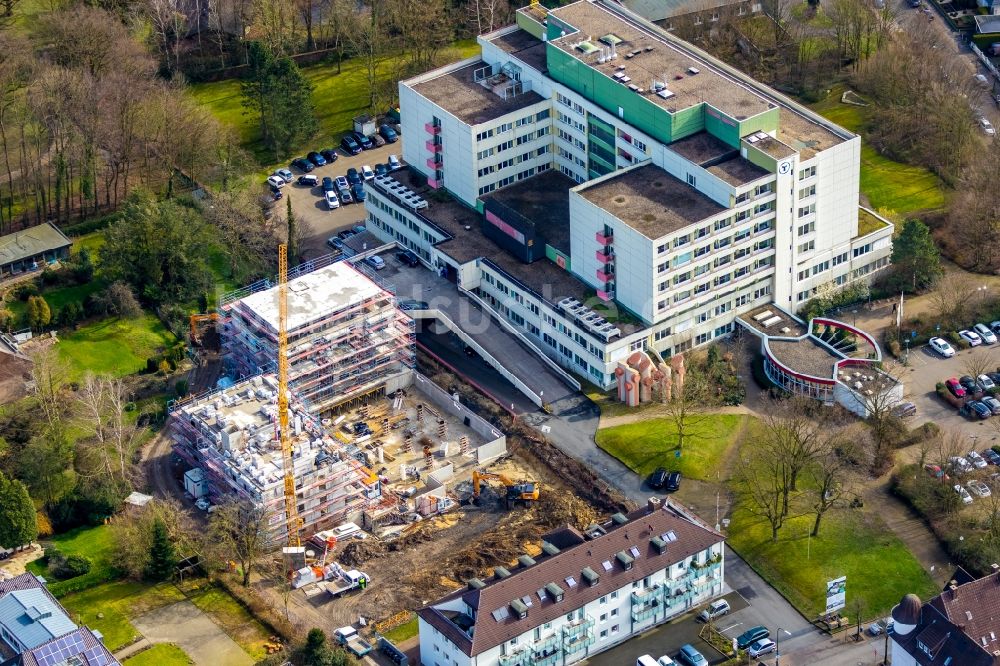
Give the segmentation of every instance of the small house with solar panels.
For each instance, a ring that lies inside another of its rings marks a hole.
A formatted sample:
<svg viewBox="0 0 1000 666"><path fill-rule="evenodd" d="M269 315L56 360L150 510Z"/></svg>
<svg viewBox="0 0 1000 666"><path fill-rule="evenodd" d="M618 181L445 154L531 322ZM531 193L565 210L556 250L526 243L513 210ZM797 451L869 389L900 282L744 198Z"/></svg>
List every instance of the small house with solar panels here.
<svg viewBox="0 0 1000 666"><path fill-rule="evenodd" d="M42 579L30 574L23 574L7 580L0 580L0 666L121 666L103 643L100 633L74 623L65 610L46 588Z"/></svg>
<svg viewBox="0 0 1000 666"><path fill-rule="evenodd" d="M489 579L471 579L466 586L418 610L421 663L425 666L549 666L577 663L723 594L724 537L675 502L650 498L646 506L627 515L615 514L607 523L590 525L583 532L567 525L544 536L539 556L521 556L516 567L496 567Z"/></svg>

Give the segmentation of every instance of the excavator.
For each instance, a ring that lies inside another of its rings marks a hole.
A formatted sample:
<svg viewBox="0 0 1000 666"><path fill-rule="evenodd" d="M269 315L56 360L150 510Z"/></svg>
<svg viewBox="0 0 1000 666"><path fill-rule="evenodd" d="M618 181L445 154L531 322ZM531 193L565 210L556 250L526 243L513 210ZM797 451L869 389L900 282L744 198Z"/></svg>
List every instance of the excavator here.
<svg viewBox="0 0 1000 666"><path fill-rule="evenodd" d="M488 479L495 479L502 483L506 491L506 503L508 509L520 502L527 506L539 500L539 484L531 481L521 482L515 482L503 474L474 470L472 475L473 485L473 503L478 505L481 489L481 481Z"/></svg>

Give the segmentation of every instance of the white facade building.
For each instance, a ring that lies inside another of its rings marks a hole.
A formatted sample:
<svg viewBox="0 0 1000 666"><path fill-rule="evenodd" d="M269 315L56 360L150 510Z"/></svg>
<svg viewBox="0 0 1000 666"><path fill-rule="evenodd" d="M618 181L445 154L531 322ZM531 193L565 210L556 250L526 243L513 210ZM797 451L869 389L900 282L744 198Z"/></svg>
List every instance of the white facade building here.
<svg viewBox="0 0 1000 666"><path fill-rule="evenodd" d="M771 301L792 313L821 290L840 288L888 265L893 225L858 206L861 139L610 2L583 0L548 12L535 4L517 12L517 25L480 37L481 56L400 82L405 161L420 174L408 187L442 190L469 212L456 231L434 211L443 197L426 197L426 207L414 207L377 186L368 200L369 229L384 240L397 240L467 290L477 291L557 361L603 387L611 386L617 361L639 348L672 355L731 332L735 315ZM442 249L469 231L483 235L476 256ZM569 274L552 287L541 264ZM555 194L563 201L542 206L530 199ZM553 220L550 209L565 211Z"/></svg>
<svg viewBox="0 0 1000 666"><path fill-rule="evenodd" d="M584 533L568 527L546 535L539 558L521 557L517 570L497 569L493 579L470 581L467 589L456 591L418 611L421 661L426 666L462 665L489 666L544 666L575 663L605 650L723 593L724 541L722 536L676 505L651 498L647 506L627 516L616 514L608 524L592 526Z"/></svg>

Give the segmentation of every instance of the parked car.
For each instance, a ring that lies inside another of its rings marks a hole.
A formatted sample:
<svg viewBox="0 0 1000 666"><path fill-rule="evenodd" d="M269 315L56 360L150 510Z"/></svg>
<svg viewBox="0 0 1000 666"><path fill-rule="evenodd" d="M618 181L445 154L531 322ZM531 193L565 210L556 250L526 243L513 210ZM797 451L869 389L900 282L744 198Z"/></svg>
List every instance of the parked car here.
<svg viewBox="0 0 1000 666"><path fill-rule="evenodd" d="M949 464L953 472L960 474L966 473L972 470L972 465L964 457L956 456L949 457Z"/></svg>
<svg viewBox="0 0 1000 666"><path fill-rule="evenodd" d="M977 400L969 400L960 410L960 414L961 414L970 418L987 419L992 415L991 409L981 402Z"/></svg>
<svg viewBox="0 0 1000 666"><path fill-rule="evenodd" d="M292 161L291 165L301 171L308 173L312 171L315 168L313 164L307 160L303 158L297 158Z"/></svg>
<svg viewBox="0 0 1000 666"><path fill-rule="evenodd" d="M988 464L998 466L1000 466L1000 454L999 454L991 448L987 448L981 452L981 454Z"/></svg>
<svg viewBox="0 0 1000 666"><path fill-rule="evenodd" d="M987 463L983 457L979 453L975 451L971 451L965 455L966 457L973 466L977 469L983 469L987 467Z"/></svg>
<svg viewBox="0 0 1000 666"><path fill-rule="evenodd" d="M203 511L207 511L210 507L210 503L207 499L203 498L198 498L195 502L195 506L199 509Z"/></svg>
<svg viewBox="0 0 1000 666"><path fill-rule="evenodd" d="M668 492L675 492L679 490L682 477L681 472L675 471L669 474L664 486L664 490Z"/></svg>
<svg viewBox="0 0 1000 666"><path fill-rule="evenodd" d="M996 386L1000 386L1000 373L994 372L988 372L986 374Z"/></svg>
<svg viewBox="0 0 1000 666"><path fill-rule="evenodd" d="M370 181L374 179L375 175L373 169L368 165L363 165L361 169L361 176L364 181Z"/></svg>
<svg viewBox="0 0 1000 666"><path fill-rule="evenodd" d="M302 175L298 177L297 181L299 185L307 187L315 187L318 183L318 178L314 175Z"/></svg>
<svg viewBox="0 0 1000 666"><path fill-rule="evenodd" d="M984 117L979 117L979 123L984 133L989 136L993 136L997 133L989 120Z"/></svg>
<svg viewBox="0 0 1000 666"><path fill-rule="evenodd" d="M335 236L328 238L327 243L328 246L339 251L342 251L344 247L343 241Z"/></svg>
<svg viewBox="0 0 1000 666"><path fill-rule="evenodd" d="M769 639L761 639L751 644L748 648L748 653L751 658L757 658L775 651L776 649L776 643Z"/></svg>
<svg viewBox="0 0 1000 666"><path fill-rule="evenodd" d="M991 491L988 485L979 480L972 480L967 483L967 487L971 493L982 498L991 497Z"/></svg>
<svg viewBox="0 0 1000 666"><path fill-rule="evenodd" d="M1000 335L1000 320L996 321L991 322L990 327L993 332L998 335Z"/></svg>
<svg viewBox="0 0 1000 666"><path fill-rule="evenodd" d="M891 617L882 618L870 624L867 630L870 636L879 636L886 632L892 633L894 622Z"/></svg>
<svg viewBox="0 0 1000 666"><path fill-rule="evenodd" d="M377 133L368 137L371 142L373 143L374 147L383 147L386 143L385 139Z"/></svg>
<svg viewBox="0 0 1000 666"><path fill-rule="evenodd" d="M409 249L398 251L395 256L401 262L411 267L415 267L419 265L420 261L417 255Z"/></svg>
<svg viewBox="0 0 1000 666"><path fill-rule="evenodd" d="M657 666L676 666L676 662L667 655L663 655L658 658L656 662Z"/></svg>
<svg viewBox="0 0 1000 666"><path fill-rule="evenodd" d="M903 402L893 407L891 412L895 417L903 419L915 416L917 411L916 405L911 402Z"/></svg>
<svg viewBox="0 0 1000 666"><path fill-rule="evenodd" d="M982 339L973 331L966 329L959 331L958 335L964 340L969 343L970 346L978 346L982 344Z"/></svg>
<svg viewBox="0 0 1000 666"><path fill-rule="evenodd" d="M352 229L346 229L341 231L337 234L341 239L345 240L358 233Z"/></svg>
<svg viewBox="0 0 1000 666"><path fill-rule="evenodd" d="M762 639L769 637L769 630L763 626L755 626L742 633L737 639L737 647L740 649L745 649L751 644Z"/></svg>
<svg viewBox="0 0 1000 666"><path fill-rule="evenodd" d="M335 191L334 181L332 177L327 176L322 178L322 188L324 192L330 192Z"/></svg>
<svg viewBox="0 0 1000 666"><path fill-rule="evenodd" d="M369 150L375 147L375 146L371 139L367 136L361 133L357 132L353 132L351 135L357 144L364 150Z"/></svg>
<svg viewBox="0 0 1000 666"><path fill-rule="evenodd" d="M955 350L947 341L939 337L932 337L929 341L929 346L938 354L945 358L949 358L955 356Z"/></svg>
<svg viewBox="0 0 1000 666"><path fill-rule="evenodd" d="M364 202L366 199L366 193L364 187L362 183L359 183L351 185L351 189L352 195L357 202Z"/></svg>
<svg viewBox="0 0 1000 666"><path fill-rule="evenodd" d="M270 187L275 189L283 187L286 183L282 177L276 175L272 175L267 178L267 183Z"/></svg>
<svg viewBox="0 0 1000 666"><path fill-rule="evenodd" d="M964 375L959 378L960 385L965 388L968 393L974 393L978 391L978 385L975 379L968 375Z"/></svg>
<svg viewBox="0 0 1000 666"><path fill-rule="evenodd" d="M401 163L398 157L394 154L390 154L388 158L388 162L387 164L389 171L395 171L401 169L402 167Z"/></svg>
<svg viewBox="0 0 1000 666"><path fill-rule="evenodd" d="M959 484L954 485L954 491L958 494L963 504L970 504L973 502L973 498L965 488Z"/></svg>
<svg viewBox="0 0 1000 666"><path fill-rule="evenodd" d="M386 142L391 143L395 143L399 138L396 132L388 124L384 124L380 126L378 131L380 135L384 138Z"/></svg>
<svg viewBox="0 0 1000 666"><path fill-rule="evenodd" d="M940 466L933 464L925 464L924 468L931 477L937 479L948 482L951 478L944 472Z"/></svg>
<svg viewBox="0 0 1000 666"><path fill-rule="evenodd" d="M977 382L980 388L984 391L988 391L988 390L996 387L996 386L992 379L988 375L984 373L977 377Z"/></svg>
<svg viewBox="0 0 1000 666"><path fill-rule="evenodd" d="M324 157L320 153L315 151L312 151L307 154L307 159L311 162L317 167L321 166L325 166L327 163Z"/></svg>
<svg viewBox="0 0 1000 666"><path fill-rule="evenodd" d="M957 378L952 377L946 380L945 383L946 388L957 398L962 398L966 396L966 391Z"/></svg>
<svg viewBox="0 0 1000 666"><path fill-rule="evenodd" d="M362 179L357 169L352 167L347 170L346 175L347 181L351 184L357 184L362 182Z"/></svg>
<svg viewBox="0 0 1000 666"><path fill-rule="evenodd" d="M340 202L338 196L333 190L329 190L324 192L325 199L329 210L333 210L340 207Z"/></svg>
<svg viewBox="0 0 1000 666"><path fill-rule="evenodd" d="M989 327L982 323L978 323L972 328L982 340L984 344L991 345L997 343L997 338L995 333Z"/></svg>
<svg viewBox="0 0 1000 666"><path fill-rule="evenodd" d="M384 260L380 256L376 255L371 255L364 260L367 265L376 270L380 270L386 267Z"/></svg>
<svg viewBox="0 0 1000 666"><path fill-rule="evenodd" d="M335 180L335 185L339 196L344 204L354 202L350 192L350 186L346 178L339 176Z"/></svg>
<svg viewBox="0 0 1000 666"><path fill-rule="evenodd" d="M345 151L351 155L357 155L362 151L362 147L356 140L352 134L346 134L342 137L341 146Z"/></svg>
<svg viewBox="0 0 1000 666"><path fill-rule="evenodd" d="M648 476L647 485L654 490L659 490L663 488L669 473L664 467L658 467Z"/></svg>
<svg viewBox="0 0 1000 666"><path fill-rule="evenodd" d="M339 156L333 147L321 150L320 153L326 160L329 165L336 162Z"/></svg>
<svg viewBox="0 0 1000 666"><path fill-rule="evenodd" d="M286 184L292 182L294 178L293 173L289 169L285 168L280 168L274 171L273 175L280 177Z"/></svg>
<svg viewBox="0 0 1000 666"><path fill-rule="evenodd" d="M368 229L367 228L364 224L355 224L352 228L355 232L359 234L364 232Z"/></svg>
<svg viewBox="0 0 1000 666"><path fill-rule="evenodd" d="M405 311L416 310L426 310L430 307L427 302L410 299L402 299L397 302L400 309Z"/></svg>
<svg viewBox="0 0 1000 666"><path fill-rule="evenodd" d="M374 167L375 176L383 176L388 173L388 169L385 164L377 163Z"/></svg>
<svg viewBox="0 0 1000 666"><path fill-rule="evenodd" d="M708 664L708 662L702 654L690 644L686 644L680 648L679 656L680 660L690 666L704 666Z"/></svg>
<svg viewBox="0 0 1000 666"><path fill-rule="evenodd" d="M273 200L276 201L282 199L283 195L282 190L272 187L271 191Z"/></svg>
<svg viewBox="0 0 1000 666"><path fill-rule="evenodd" d="M981 400L982 403L988 407L993 415L1000 415L1000 400L992 396L984 396Z"/></svg>
<svg viewBox="0 0 1000 666"><path fill-rule="evenodd" d="M729 603L724 599L719 599L710 603L698 616L704 623L719 617L723 616L729 613L731 609Z"/></svg>

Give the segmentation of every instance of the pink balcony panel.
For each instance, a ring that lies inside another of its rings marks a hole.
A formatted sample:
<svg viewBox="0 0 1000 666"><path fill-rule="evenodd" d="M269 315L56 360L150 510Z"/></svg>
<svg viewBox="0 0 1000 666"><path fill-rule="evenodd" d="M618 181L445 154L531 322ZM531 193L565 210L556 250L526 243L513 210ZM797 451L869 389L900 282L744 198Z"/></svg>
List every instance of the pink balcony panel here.
<svg viewBox="0 0 1000 666"><path fill-rule="evenodd" d="M598 280L605 283L611 281L613 278L613 273L603 271L599 269L596 272L596 276Z"/></svg>
<svg viewBox="0 0 1000 666"><path fill-rule="evenodd" d="M438 169L442 167L442 162L433 158L428 158L426 162L427 166L432 169Z"/></svg>
<svg viewBox="0 0 1000 666"><path fill-rule="evenodd" d="M427 181L428 185L433 189L439 189L440 185L439 181L436 180L428 177Z"/></svg>
<svg viewBox="0 0 1000 666"><path fill-rule="evenodd" d="M614 297L614 291L609 291L597 290L597 295L601 300L606 301L611 301Z"/></svg>
<svg viewBox="0 0 1000 666"><path fill-rule="evenodd" d="M436 135L440 133L441 129L442 128L434 126L432 123L427 122L429 123L425 123L425 130L432 135Z"/></svg>
<svg viewBox="0 0 1000 666"><path fill-rule="evenodd" d="M605 235L599 232L597 232L595 236L597 242L603 246L607 246L613 243L613 235Z"/></svg>
<svg viewBox="0 0 1000 666"><path fill-rule="evenodd" d="M426 149L433 153L440 153L443 148L441 144L437 143L436 144L433 140L429 140L425 142Z"/></svg>
<svg viewBox="0 0 1000 666"><path fill-rule="evenodd" d="M601 251L596 251L596 258L600 263L605 264L611 263L613 260L613 255L606 255Z"/></svg>

